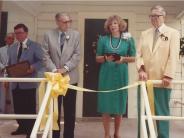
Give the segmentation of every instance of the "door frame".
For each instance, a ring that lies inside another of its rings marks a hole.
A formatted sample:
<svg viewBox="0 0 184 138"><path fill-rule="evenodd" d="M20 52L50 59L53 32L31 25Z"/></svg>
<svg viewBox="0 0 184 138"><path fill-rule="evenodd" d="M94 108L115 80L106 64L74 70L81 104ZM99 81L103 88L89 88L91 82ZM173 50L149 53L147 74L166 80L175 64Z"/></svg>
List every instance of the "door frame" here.
<svg viewBox="0 0 184 138"><path fill-rule="evenodd" d="M84 31L85 25L85 19L106 19L110 16L115 14L120 16L125 19L128 19L128 29L134 37L135 39L136 34L135 21L135 17L136 19L135 13L131 12L79 12L78 15L78 29L80 33L81 37L80 39L81 53L81 61L79 65L79 72L80 78L78 87L83 87L83 81L84 73L83 75L84 65L84 35L85 29ZM76 111L76 117L81 118L82 118L83 108L82 110L83 104L83 94L82 92L78 92L77 96ZM134 99L135 103L132 102L132 99L130 103L128 99L128 109L130 109L132 110L128 110L128 118L135 117L135 111L131 108L136 108L135 106L136 102L136 98L135 101ZM134 73L129 74L129 81L130 83L134 81L135 81L135 69L133 69L133 71ZM127 94L130 95L127 97L131 97L136 94L135 93L135 92L131 92ZM128 91L135 91L135 89L131 89ZM130 70L129 72L131 72Z"/></svg>

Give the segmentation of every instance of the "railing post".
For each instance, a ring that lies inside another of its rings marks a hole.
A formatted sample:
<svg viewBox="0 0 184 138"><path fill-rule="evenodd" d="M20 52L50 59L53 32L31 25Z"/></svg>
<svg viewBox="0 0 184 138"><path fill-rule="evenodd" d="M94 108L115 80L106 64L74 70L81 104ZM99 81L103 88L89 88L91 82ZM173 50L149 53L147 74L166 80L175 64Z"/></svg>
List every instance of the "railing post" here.
<svg viewBox="0 0 184 138"><path fill-rule="evenodd" d="M145 105L146 115L148 119L148 125L151 138L156 138L156 134L155 131L152 117L151 112L150 106L147 93L146 90L146 86L144 81L143 83L142 81L141 86L143 97L143 101L144 99Z"/></svg>
<svg viewBox="0 0 184 138"><path fill-rule="evenodd" d="M141 130L142 130L140 134L141 138L148 138L148 136L146 126L145 111L145 106L144 97L142 91L142 87L139 89L141 89L140 92L140 100L141 112L140 110L141 114L140 112L141 115L140 120L141 126Z"/></svg>
<svg viewBox="0 0 184 138"><path fill-rule="evenodd" d="M50 101L50 106L49 113L51 117L50 127L49 132L49 138L52 138L52 135L53 131L52 133L53 129L53 106L54 106L53 102L54 104L53 99L52 97Z"/></svg>
<svg viewBox="0 0 184 138"><path fill-rule="evenodd" d="M141 127L142 129L141 138L148 138L147 130L146 125L145 121L146 123L145 115L141 115Z"/></svg>

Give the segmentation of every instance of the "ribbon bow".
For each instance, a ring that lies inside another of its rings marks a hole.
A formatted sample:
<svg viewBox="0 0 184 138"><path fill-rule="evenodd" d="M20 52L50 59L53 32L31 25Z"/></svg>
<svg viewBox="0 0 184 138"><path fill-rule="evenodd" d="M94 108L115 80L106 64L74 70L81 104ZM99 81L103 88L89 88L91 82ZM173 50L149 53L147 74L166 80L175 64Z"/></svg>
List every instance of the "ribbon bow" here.
<svg viewBox="0 0 184 138"><path fill-rule="evenodd" d="M48 82L50 82L52 86L51 92L51 96L54 98L59 97L57 96L61 95L65 96L69 85L69 81L70 79L68 75L67 74L64 78L60 73L55 73L47 72L46 71L45 76Z"/></svg>
<svg viewBox="0 0 184 138"><path fill-rule="evenodd" d="M69 75L63 76L59 73L45 72L45 76L47 81L51 84L51 96L53 99L54 104L53 119L53 130L59 130L59 127L57 123L58 117L58 96L61 95L65 96L68 88L69 86L69 79L70 81ZM39 88L39 104L40 106L43 99L45 91L45 81L42 81ZM51 97L48 101L47 106L45 110L45 113L42 119L42 121L40 127L41 131L45 126L46 122L49 111L49 106L48 104L51 99Z"/></svg>

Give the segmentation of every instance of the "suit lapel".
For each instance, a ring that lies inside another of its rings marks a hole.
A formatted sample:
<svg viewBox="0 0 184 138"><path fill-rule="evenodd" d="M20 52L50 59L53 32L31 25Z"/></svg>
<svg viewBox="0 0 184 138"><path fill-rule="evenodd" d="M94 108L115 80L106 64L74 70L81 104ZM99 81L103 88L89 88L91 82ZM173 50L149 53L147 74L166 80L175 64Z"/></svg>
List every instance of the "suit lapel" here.
<svg viewBox="0 0 184 138"><path fill-rule="evenodd" d="M161 40L160 36L159 36L155 44L155 46L153 50L153 54L156 52L160 44ZM159 33L159 35L160 35L160 34Z"/></svg>
<svg viewBox="0 0 184 138"><path fill-rule="evenodd" d="M68 41L70 40L65 40L62 53L65 53L66 49L68 46ZM70 39L71 35L70 31L67 31L66 33L66 37L70 36L69 37Z"/></svg>
<svg viewBox="0 0 184 138"><path fill-rule="evenodd" d="M18 50L19 43L17 42L14 49L15 49L14 59L17 63Z"/></svg>
<svg viewBox="0 0 184 138"><path fill-rule="evenodd" d="M164 26L159 34L159 36L156 42L155 47L153 51L153 54L157 51L158 47L159 47L162 40L160 36L161 34L165 34L167 31L166 27Z"/></svg>
<svg viewBox="0 0 184 138"><path fill-rule="evenodd" d="M55 37L56 46L55 44L57 52L57 53L60 58L61 56L61 52L59 38L59 32L57 28L53 37L54 39Z"/></svg>
<svg viewBox="0 0 184 138"><path fill-rule="evenodd" d="M153 31L155 30L151 29L148 35L148 38L149 42L148 40L150 53L154 52L152 51L153 41L153 33L154 35Z"/></svg>

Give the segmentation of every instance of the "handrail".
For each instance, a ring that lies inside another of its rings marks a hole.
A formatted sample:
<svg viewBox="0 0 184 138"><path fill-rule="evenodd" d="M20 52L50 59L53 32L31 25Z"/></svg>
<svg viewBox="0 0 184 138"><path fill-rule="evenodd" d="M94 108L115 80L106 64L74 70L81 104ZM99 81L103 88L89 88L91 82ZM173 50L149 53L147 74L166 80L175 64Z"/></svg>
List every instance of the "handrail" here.
<svg viewBox="0 0 184 138"><path fill-rule="evenodd" d="M184 80L172 80L172 84L179 84L177 83L181 84L184 83ZM162 80L149 80L151 81L155 84L161 84L162 82Z"/></svg>
<svg viewBox="0 0 184 138"><path fill-rule="evenodd" d="M150 104L149 106L148 96L146 90L146 86L145 82L141 82L141 89L142 91L141 95L143 98L143 100L141 100L141 128L143 133L143 137L146 138L148 138L147 130L146 129L146 125L145 121L148 120L148 126L150 133L151 138L156 138L156 135L153 123L153 120L184 120L184 117L168 116L155 116L151 115ZM36 118L35 124L34 126L30 137L32 138L36 138L37 133L40 126L41 121L44 114L44 112L48 102L51 90L51 85L48 81L46 92L43 99L38 115L32 114L27 115L27 114L22 115L18 114L5 114L7 115L0 114L0 119L34 119ZM48 134L49 138L52 138L52 132L53 110L53 102L51 99L50 102L49 114L47 118L47 122L43 134L42 138L46 138ZM0 78L0 82L36 82L47 81L47 79L43 78ZM184 80L173 80L172 82L173 84L184 83ZM155 84L160 84L163 82L160 80L150 80Z"/></svg>
<svg viewBox="0 0 184 138"><path fill-rule="evenodd" d="M152 116L152 119L155 120L184 120L184 117L170 116ZM147 117L144 118L147 119Z"/></svg>
<svg viewBox="0 0 184 138"><path fill-rule="evenodd" d="M47 79L43 78L0 78L0 82L36 82L47 81Z"/></svg>
<svg viewBox="0 0 184 138"><path fill-rule="evenodd" d="M0 114L0 119L36 119L37 117L37 115L33 114Z"/></svg>

